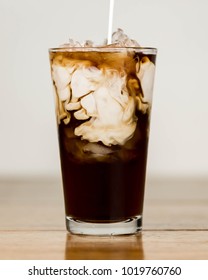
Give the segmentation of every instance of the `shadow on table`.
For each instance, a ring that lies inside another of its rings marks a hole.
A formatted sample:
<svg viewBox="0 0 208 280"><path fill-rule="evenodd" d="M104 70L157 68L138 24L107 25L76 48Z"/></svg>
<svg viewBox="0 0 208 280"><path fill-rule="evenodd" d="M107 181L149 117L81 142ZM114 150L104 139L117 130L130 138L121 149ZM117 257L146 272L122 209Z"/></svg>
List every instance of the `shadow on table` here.
<svg viewBox="0 0 208 280"><path fill-rule="evenodd" d="M144 255L142 241L142 235L141 233L137 235L121 236L100 237L96 236L82 236L67 234L66 238L65 253L65 259L68 260L102 260L135 260L144 259Z"/></svg>

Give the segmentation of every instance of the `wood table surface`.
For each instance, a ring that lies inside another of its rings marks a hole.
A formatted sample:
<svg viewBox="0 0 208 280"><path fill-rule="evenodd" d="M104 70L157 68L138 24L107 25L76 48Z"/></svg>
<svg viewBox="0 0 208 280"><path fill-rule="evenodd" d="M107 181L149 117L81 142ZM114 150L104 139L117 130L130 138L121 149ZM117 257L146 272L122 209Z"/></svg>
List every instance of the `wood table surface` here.
<svg viewBox="0 0 208 280"><path fill-rule="evenodd" d="M62 187L61 180L56 178L0 179L0 260L63 260L67 259L74 260L80 259L85 260L91 259L114 260L122 259L127 260L139 259L156 260L162 259L166 260L197 260L201 259L208 260L208 179L196 178L156 178L148 179L146 184L143 232L136 235L102 237L78 236L67 233L65 227Z"/></svg>

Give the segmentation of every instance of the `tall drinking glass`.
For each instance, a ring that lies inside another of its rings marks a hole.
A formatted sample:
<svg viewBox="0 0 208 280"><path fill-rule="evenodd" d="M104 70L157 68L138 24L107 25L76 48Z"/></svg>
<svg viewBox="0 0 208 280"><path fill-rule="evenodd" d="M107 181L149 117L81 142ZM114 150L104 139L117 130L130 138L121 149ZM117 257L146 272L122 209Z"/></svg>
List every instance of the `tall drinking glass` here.
<svg viewBox="0 0 208 280"><path fill-rule="evenodd" d="M68 47L49 49L52 79L54 90L60 153L66 217L66 226L68 231L75 234L104 235L111 235L132 234L141 230L144 195L149 129L156 56L157 50L153 48L127 47Z"/></svg>

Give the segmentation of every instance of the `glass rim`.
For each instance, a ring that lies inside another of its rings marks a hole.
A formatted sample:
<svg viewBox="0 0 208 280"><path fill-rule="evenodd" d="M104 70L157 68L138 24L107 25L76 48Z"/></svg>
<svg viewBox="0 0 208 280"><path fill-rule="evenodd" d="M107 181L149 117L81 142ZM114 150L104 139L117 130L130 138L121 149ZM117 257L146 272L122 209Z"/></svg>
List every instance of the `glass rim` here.
<svg viewBox="0 0 208 280"><path fill-rule="evenodd" d="M86 52L84 51L91 52L89 51L94 52L116 52L131 51L135 51L144 53L149 54L157 54L157 48L151 47L118 47L104 46L86 47L70 47L65 46L61 47L49 48L49 53L54 53L66 51L67 52Z"/></svg>

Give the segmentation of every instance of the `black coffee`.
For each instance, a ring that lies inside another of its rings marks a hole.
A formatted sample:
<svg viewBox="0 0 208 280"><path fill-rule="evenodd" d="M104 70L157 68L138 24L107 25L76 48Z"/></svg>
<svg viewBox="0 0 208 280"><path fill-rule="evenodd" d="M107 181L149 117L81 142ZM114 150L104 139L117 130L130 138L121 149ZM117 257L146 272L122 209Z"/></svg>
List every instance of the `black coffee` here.
<svg viewBox="0 0 208 280"><path fill-rule="evenodd" d="M66 215L81 220L98 222L105 221L117 221L126 219L138 215L142 215L145 176L148 139L147 133L148 127L148 115L141 115L135 135L127 144L132 145L129 143L133 141L134 149L129 149L125 147L114 147L113 153L105 156L95 156L86 151L86 155L82 158L76 155L76 150L79 154L79 145L82 140L76 139L67 139L67 130L71 129L62 123L59 127L59 137L61 161L63 179Z"/></svg>

